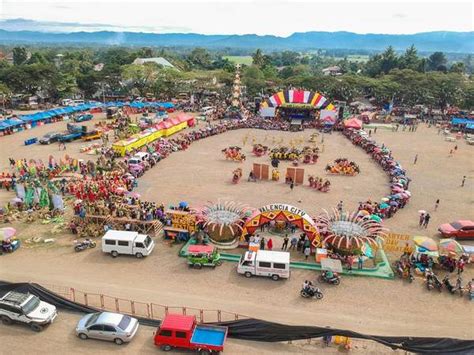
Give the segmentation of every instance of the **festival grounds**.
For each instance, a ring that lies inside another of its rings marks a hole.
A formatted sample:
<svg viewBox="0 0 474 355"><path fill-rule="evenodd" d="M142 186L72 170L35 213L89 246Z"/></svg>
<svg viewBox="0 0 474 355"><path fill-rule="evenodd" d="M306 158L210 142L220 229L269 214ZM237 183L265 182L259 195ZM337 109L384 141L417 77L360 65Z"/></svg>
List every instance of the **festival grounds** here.
<svg viewBox="0 0 474 355"><path fill-rule="evenodd" d="M72 234L54 234L55 243L44 245L23 245L17 252L0 257L0 280L23 282L30 281L46 285L73 287L85 291L104 294L146 302L199 308L220 309L267 320L296 325L315 325L354 330L366 334L452 337L470 339L474 338L474 311L467 298L426 291L422 278L417 278L412 285L404 281L344 276L340 287L322 286L325 296L322 301L305 300L298 295L304 279L316 279L315 271L293 269L290 280L278 282L263 278L246 279L236 273L236 264L227 262L215 269L189 270L184 259L178 257L179 246L170 247L159 239L151 256L142 260L125 257L113 259L103 254L99 248L76 254L72 247ZM318 142L324 149L317 164L305 166L305 186L296 186L293 191L283 182L246 182L253 162L269 163L269 157L256 158L251 153L253 141L272 147L277 144L287 145L300 139L306 145L312 130L296 133L255 130L236 130L194 142L188 150L174 153L140 178L137 191L143 199L170 204L186 201L193 207L216 201L234 201L258 208L270 203L287 203L301 208L311 215L316 215L324 209L330 210L342 199L346 210L355 210L359 201L370 199L378 201L389 192L388 177L363 150L354 146L339 133L325 134L323 144L319 135ZM385 221L383 225L395 233L436 237L439 224L460 219L474 219L474 165L472 148L460 140L455 156L447 156L456 143L445 142L435 129L421 124L416 132L393 132L380 129L372 137L390 148L396 160L400 162L412 180L409 187L412 197L408 205L392 218ZM3 341L19 343L21 339L32 339L22 344L15 353L26 353L34 350L50 353L92 351L99 353L138 351L145 353L157 352L151 342L153 329L143 326L139 340L120 350L112 344L90 341L86 347L72 334L77 315L61 314L58 321L44 333L34 334L22 327L0 328ZM40 136L50 131L65 129L66 123L61 122L0 138L1 158L0 169L8 168L8 157L46 160L50 154L59 159L65 152L58 152L58 144L24 146L22 141L33 136ZM319 346L304 344L266 344L230 340L227 353L311 352L326 351ZM360 165L361 173L355 177L327 176L324 172L325 165L339 157L346 157ZM51 226L37 223L15 225L20 240L36 236L49 238ZM332 186L328 193L318 192L307 187L308 174L330 179ZM221 150L229 146L241 146L248 159L243 163L226 161ZM388 348L355 340L361 353L393 352ZM95 157L78 152L83 143L76 142L67 144L66 153L76 158L91 159ZM422 208L433 216L427 229L421 231L418 226L418 212ZM238 185L231 183L232 171L238 167L243 167L244 176ZM469 265L463 276L464 283L474 277L474 270ZM0 203L4 203L14 196L0 189ZM460 187L463 175L467 175L466 186ZM433 211L437 198L441 201L438 210ZM58 332L67 333L67 340L63 341ZM414 155L418 153L418 163L413 165ZM283 163L279 171L284 171L288 163Z"/></svg>

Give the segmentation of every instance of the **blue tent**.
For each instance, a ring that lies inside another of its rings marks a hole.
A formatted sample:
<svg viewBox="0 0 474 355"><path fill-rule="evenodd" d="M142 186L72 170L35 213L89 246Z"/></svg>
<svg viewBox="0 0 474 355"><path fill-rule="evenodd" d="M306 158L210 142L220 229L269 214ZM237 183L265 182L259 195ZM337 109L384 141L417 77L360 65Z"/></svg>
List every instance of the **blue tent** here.
<svg viewBox="0 0 474 355"><path fill-rule="evenodd" d="M8 124L3 121L0 121L0 130L4 130L10 127Z"/></svg>
<svg viewBox="0 0 474 355"><path fill-rule="evenodd" d="M2 121L9 126L7 127L14 127L19 126L25 123L21 120L16 118L12 118Z"/></svg>
<svg viewBox="0 0 474 355"><path fill-rule="evenodd" d="M467 118L463 118L455 117L451 119L451 124L456 125L463 125L471 123L474 123L474 120L469 119Z"/></svg>
<svg viewBox="0 0 474 355"><path fill-rule="evenodd" d="M472 123L470 123L466 124L466 128L469 129L470 129L474 130L474 122Z"/></svg>

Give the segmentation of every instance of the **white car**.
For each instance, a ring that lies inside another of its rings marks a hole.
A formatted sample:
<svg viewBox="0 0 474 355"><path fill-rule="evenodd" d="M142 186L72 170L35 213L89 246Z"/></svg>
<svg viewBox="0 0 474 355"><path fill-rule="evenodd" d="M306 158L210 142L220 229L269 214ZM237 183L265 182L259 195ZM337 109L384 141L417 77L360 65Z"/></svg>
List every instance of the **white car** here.
<svg viewBox="0 0 474 355"><path fill-rule="evenodd" d="M76 330L76 335L83 340L89 339L89 338L112 341L119 345L126 343L131 341L137 332L139 325L138 320L127 315L108 312L104 312L100 313L93 313L85 315L78 323Z"/></svg>
<svg viewBox="0 0 474 355"><path fill-rule="evenodd" d="M15 322L25 323L29 325L32 330L39 332L47 325L53 322L57 315L56 307L41 300L36 296L28 293L23 293L11 291L0 298L0 318L3 324L9 325Z"/></svg>

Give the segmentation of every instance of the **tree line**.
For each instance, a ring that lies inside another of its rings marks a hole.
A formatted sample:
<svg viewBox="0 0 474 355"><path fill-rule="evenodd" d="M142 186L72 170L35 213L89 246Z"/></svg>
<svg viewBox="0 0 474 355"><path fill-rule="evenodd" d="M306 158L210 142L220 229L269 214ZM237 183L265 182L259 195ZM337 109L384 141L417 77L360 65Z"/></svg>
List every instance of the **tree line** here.
<svg viewBox="0 0 474 355"><path fill-rule="evenodd" d="M101 48L34 48L16 47L11 49L13 56L13 64L0 59L0 94L26 94L33 95L40 93L54 100L79 95L90 99L94 94L106 92L121 95L143 96L149 93L156 97L171 98L183 91L210 90L230 90L236 66L222 55L226 52L212 51L201 48L186 50L143 48L138 49L117 47ZM252 54L252 65L243 67L242 79L250 96L272 93L279 89L291 86L322 92L333 100L351 101L360 96L372 97L379 103L391 101L403 105L421 104L444 108L450 104L470 109L474 107L474 88L471 76L473 69L473 58L469 54L461 61L450 63L443 52L436 52L427 57L419 55L415 47L411 46L403 53L398 53L391 47L364 60L353 60L349 57L334 57L321 50L309 53L285 51L267 53L257 50ZM140 65L133 64L135 58L163 57L170 61L178 70L151 63ZM323 76L322 69L330 66L339 66L341 76Z"/></svg>

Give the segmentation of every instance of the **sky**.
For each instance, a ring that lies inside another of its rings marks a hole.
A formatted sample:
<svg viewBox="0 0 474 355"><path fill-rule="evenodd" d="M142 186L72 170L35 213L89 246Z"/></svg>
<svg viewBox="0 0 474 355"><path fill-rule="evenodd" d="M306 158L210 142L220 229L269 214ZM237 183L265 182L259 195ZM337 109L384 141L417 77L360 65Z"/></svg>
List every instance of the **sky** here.
<svg viewBox="0 0 474 355"><path fill-rule="evenodd" d="M336 0L332 1L306 0L242 0L238 1L222 0L213 2L194 0L61 0L0 0L0 28L10 30L35 30L53 32L97 31L101 30L166 33L245 34L288 36L295 32L318 31L345 31L361 33L405 34L434 31L474 31L474 6L472 1L455 1L436 2L424 0L405 0L393 1L383 0L368 2L349 0Z"/></svg>

